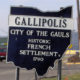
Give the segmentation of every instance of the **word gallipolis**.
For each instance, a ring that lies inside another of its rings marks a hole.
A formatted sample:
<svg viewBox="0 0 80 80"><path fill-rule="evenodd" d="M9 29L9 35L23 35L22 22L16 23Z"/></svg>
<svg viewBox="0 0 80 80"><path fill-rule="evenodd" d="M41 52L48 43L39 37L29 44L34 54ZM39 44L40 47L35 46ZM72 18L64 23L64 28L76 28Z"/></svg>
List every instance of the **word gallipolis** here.
<svg viewBox="0 0 80 80"><path fill-rule="evenodd" d="M62 18L54 17L50 17L36 16L31 16L25 15L27 16L19 15L10 15L9 18L9 26L13 26L16 27L14 26L19 27L26 27L39 28L43 28L56 29L61 29L65 30L63 29L68 30L72 30L73 28L73 24L72 26L73 22L73 19L67 18Z"/></svg>
<svg viewBox="0 0 80 80"><path fill-rule="evenodd" d="M51 18L47 18L43 17L44 18L37 17L33 18L35 17L16 17L15 19L15 23L16 25L20 25L25 26L23 25L28 26L35 26L40 27L40 26L44 27L48 26L49 27L61 27L66 28L67 26L67 19L59 19L53 18L55 19Z"/></svg>

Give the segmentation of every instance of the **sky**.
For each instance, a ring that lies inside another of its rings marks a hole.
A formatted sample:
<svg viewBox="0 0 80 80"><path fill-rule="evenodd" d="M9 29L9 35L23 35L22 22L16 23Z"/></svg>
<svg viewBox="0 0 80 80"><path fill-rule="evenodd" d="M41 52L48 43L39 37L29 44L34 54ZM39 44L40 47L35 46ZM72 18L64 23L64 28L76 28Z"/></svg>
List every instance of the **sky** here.
<svg viewBox="0 0 80 80"><path fill-rule="evenodd" d="M8 36L8 27L9 29L8 22L8 17L10 14L10 7L13 6L18 6L22 5L26 7L34 7L39 9L43 11L59 11L60 9L60 7L65 7L63 8L70 6L74 7L73 8L73 12L74 26L74 30L77 31L77 7L76 3L77 5L76 1L78 0L1 0L0 3L0 37Z"/></svg>

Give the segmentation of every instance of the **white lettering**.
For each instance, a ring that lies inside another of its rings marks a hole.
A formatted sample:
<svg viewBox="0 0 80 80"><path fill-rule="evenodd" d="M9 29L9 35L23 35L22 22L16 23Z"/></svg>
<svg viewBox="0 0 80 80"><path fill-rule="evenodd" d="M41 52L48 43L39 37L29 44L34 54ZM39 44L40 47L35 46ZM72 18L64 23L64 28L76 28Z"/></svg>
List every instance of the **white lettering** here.
<svg viewBox="0 0 80 80"><path fill-rule="evenodd" d="M33 57L33 61L39 61L37 62L41 61L44 61L44 58L40 57Z"/></svg>
<svg viewBox="0 0 80 80"><path fill-rule="evenodd" d="M15 35L23 35L24 30L18 29L11 29L10 32L10 34Z"/></svg>
<svg viewBox="0 0 80 80"><path fill-rule="evenodd" d="M59 52L53 51L55 52L47 51L41 51L29 50L20 50L20 53L18 54L23 55L27 55L36 56L40 56L38 57L42 56L40 57L45 56L51 56L54 57L52 56L57 57L58 56L59 58L58 53Z"/></svg>
<svg viewBox="0 0 80 80"><path fill-rule="evenodd" d="M70 36L69 32L56 32L52 31L50 34L51 37L60 37L65 38L69 38L69 34Z"/></svg>
<svg viewBox="0 0 80 80"><path fill-rule="evenodd" d="M32 44L28 44L27 47L29 49L35 49L39 50L37 49L42 50L51 50L51 46L49 45L42 45Z"/></svg>
<svg viewBox="0 0 80 80"><path fill-rule="evenodd" d="M48 36L48 31L35 31L37 32L37 36Z"/></svg>
<svg viewBox="0 0 80 80"><path fill-rule="evenodd" d="M34 31L32 30L28 30L25 32L27 33L25 34L30 36L31 35L32 36Z"/></svg>
<svg viewBox="0 0 80 80"><path fill-rule="evenodd" d="M51 44L51 40L39 39L28 39L28 43L40 43L47 44Z"/></svg>

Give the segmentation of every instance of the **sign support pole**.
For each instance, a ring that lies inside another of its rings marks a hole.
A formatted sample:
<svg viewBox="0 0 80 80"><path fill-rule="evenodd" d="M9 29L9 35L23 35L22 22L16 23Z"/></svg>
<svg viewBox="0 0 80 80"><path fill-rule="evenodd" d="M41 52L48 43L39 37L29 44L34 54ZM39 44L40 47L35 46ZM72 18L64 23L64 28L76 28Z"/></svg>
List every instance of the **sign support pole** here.
<svg viewBox="0 0 80 80"><path fill-rule="evenodd" d="M35 80L38 80L37 76L37 72L35 70Z"/></svg>
<svg viewBox="0 0 80 80"><path fill-rule="evenodd" d="M20 74L20 70L17 66L16 71L16 80L19 80L19 74L20 76L19 72Z"/></svg>
<svg viewBox="0 0 80 80"><path fill-rule="evenodd" d="M58 79L56 80L61 80L62 68L62 60L58 60L58 70L57 77Z"/></svg>

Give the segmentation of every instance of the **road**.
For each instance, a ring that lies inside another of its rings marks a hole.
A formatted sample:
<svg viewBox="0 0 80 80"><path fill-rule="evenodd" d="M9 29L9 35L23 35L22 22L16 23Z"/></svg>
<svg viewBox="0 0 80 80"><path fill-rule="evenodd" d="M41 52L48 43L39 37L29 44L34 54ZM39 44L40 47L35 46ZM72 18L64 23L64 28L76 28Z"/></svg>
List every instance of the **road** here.
<svg viewBox="0 0 80 80"><path fill-rule="evenodd" d="M15 80L16 78L16 66L15 68L14 64L10 63L0 62L0 80ZM32 70L27 71L26 69L20 69L20 80L34 80L35 79L34 74L35 72Z"/></svg>
<svg viewBox="0 0 80 80"><path fill-rule="evenodd" d="M0 80L16 80L16 67L14 66L14 64L11 63L7 63L4 60L3 62L0 62ZM78 65L75 65L75 64L74 65L64 65L62 66L62 75L68 75L69 74L70 75L70 74L80 73L80 65L79 64ZM20 69L20 80L35 80L35 70L33 69L33 70ZM53 70L51 69L48 70L48 72L44 75L44 77L54 77L57 76L57 67L54 68ZM38 76L38 78L42 78ZM57 66L57 65L56 65Z"/></svg>

